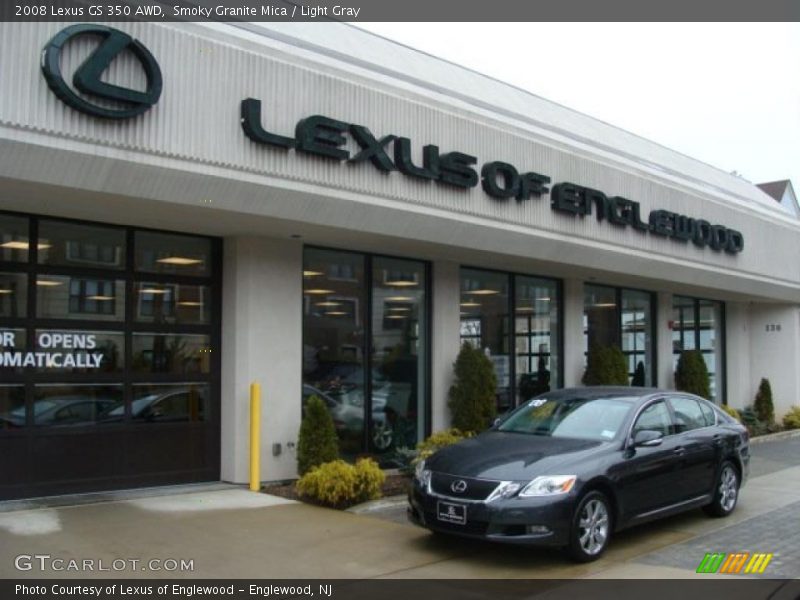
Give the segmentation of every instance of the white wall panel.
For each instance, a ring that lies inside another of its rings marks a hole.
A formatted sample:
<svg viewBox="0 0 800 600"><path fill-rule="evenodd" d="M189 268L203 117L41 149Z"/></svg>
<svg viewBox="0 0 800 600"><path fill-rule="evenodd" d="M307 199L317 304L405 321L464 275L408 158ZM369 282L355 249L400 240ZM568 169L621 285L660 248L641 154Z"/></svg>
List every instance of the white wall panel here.
<svg viewBox="0 0 800 600"><path fill-rule="evenodd" d="M581 260L563 255L563 246L540 243L552 234L566 235L587 250L595 243L622 253L637 252L649 261L673 262L688 270L697 266L695 284L716 287L708 268L755 278L766 278L800 290L800 264L774 258L800 256L800 240L798 222L757 206L747 206L732 194L714 193L718 172L702 190L694 175L683 180L670 173L620 159L577 142L571 146L530 126L465 108L461 102L446 104L431 94L411 94L407 85L395 87L376 77L373 81L337 68L322 60L311 69L307 58L293 57L265 43L260 47L231 36L200 37L198 26L148 23L115 24L143 42L159 61L165 79L161 101L147 113L128 122L108 122L75 112L48 90L39 68L40 49L64 24L0 24L0 81L7 82L0 97L0 125L21 132L45 134L55 149L71 140L91 143L92 152L101 156L113 150L134 162L161 157L175 159L172 168L194 170L204 165L235 181L245 176L270 178L262 197L254 197L247 208L253 213L302 219L304 210L319 218L318 205L299 205L276 191L308 184L322 193L332 190L357 193L362 203L371 204L380 199L402 203L410 213L429 207L445 210L455 222L472 217L490 225L500 237L509 226L522 227L531 236L532 257L574 263ZM531 170L551 176L554 182L569 181L639 201L645 215L652 209L661 208L719 223L744 232L745 250L736 257L595 221L595 217L573 218L551 211L549 197L521 202L492 200L479 187L466 191L414 180L395 172L385 176L368 164L351 165L253 144L244 136L239 123L239 102L248 96L262 99L265 128L289 136L298 120L316 113L368 126L376 136L394 133L411 138L417 154L426 143L438 144L442 152L457 150L478 156L479 164L492 160L510 161L521 171ZM144 85L134 61L121 60L108 72L109 80L126 85ZM89 39L69 45L64 57L64 71L72 71L92 47ZM608 140L608 125L582 120L586 132L597 136L598 149ZM448 244L471 246L472 242L449 233ZM392 234L413 236L399 219ZM148 186L148 181L131 182L131 196ZM226 198L215 198L215 207L225 209ZM552 111L550 119L567 112ZM606 268L616 270L612 259ZM539 98L530 107L541 107Z"/></svg>

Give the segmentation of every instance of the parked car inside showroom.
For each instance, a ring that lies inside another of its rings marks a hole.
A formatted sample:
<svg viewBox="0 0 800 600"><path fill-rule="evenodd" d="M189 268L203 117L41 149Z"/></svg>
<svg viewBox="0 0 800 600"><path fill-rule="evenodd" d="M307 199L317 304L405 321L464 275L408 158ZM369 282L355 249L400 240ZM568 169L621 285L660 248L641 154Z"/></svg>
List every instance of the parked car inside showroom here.
<svg viewBox="0 0 800 600"><path fill-rule="evenodd" d="M701 506L710 516L725 517L733 512L749 468L749 438L745 428L709 401L683 392L631 387L585 387L549 392L531 399L497 421L488 431L443 449L418 464L409 494L408 519L435 532L480 538L500 542L561 547L580 563L595 560L603 554L614 531Z"/></svg>

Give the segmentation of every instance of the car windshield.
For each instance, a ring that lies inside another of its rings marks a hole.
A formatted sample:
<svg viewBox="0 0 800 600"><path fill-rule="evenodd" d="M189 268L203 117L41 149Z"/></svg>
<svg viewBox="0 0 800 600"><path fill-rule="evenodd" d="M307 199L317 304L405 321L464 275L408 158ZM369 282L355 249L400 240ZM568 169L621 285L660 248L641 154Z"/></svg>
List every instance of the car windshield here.
<svg viewBox="0 0 800 600"><path fill-rule="evenodd" d="M575 438L599 441L607 441L615 438L633 404L623 399L611 398L582 398L578 397L562 398L553 400L542 397L532 399L512 413L507 419L498 426L498 431L555 437Z"/></svg>

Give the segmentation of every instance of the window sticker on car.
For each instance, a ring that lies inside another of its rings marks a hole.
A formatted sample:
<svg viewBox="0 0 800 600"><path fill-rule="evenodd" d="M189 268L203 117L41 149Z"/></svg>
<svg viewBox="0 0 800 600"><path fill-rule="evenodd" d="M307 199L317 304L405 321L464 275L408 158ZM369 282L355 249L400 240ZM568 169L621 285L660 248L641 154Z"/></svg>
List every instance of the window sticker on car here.
<svg viewBox="0 0 800 600"><path fill-rule="evenodd" d="M600 435L604 438L610 439L614 437L615 433L614 431L608 430L603 430Z"/></svg>
<svg viewBox="0 0 800 600"><path fill-rule="evenodd" d="M534 399L530 401L529 406L536 408L537 408L545 404L548 400L546 399Z"/></svg>

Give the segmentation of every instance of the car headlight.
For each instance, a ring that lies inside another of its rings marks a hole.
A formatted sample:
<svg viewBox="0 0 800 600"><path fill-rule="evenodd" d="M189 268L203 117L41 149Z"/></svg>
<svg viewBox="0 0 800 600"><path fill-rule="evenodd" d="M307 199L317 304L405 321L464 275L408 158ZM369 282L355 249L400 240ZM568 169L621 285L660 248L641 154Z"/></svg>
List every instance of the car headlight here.
<svg viewBox="0 0 800 600"><path fill-rule="evenodd" d="M553 476L543 476L537 477L525 486L519 493L519 497L529 497L548 496L565 494L572 490L578 476L572 475L555 475Z"/></svg>
<svg viewBox="0 0 800 600"><path fill-rule="evenodd" d="M431 471L425 468L425 460L421 460L415 467L415 478L422 487L427 487L430 481L431 475Z"/></svg>

